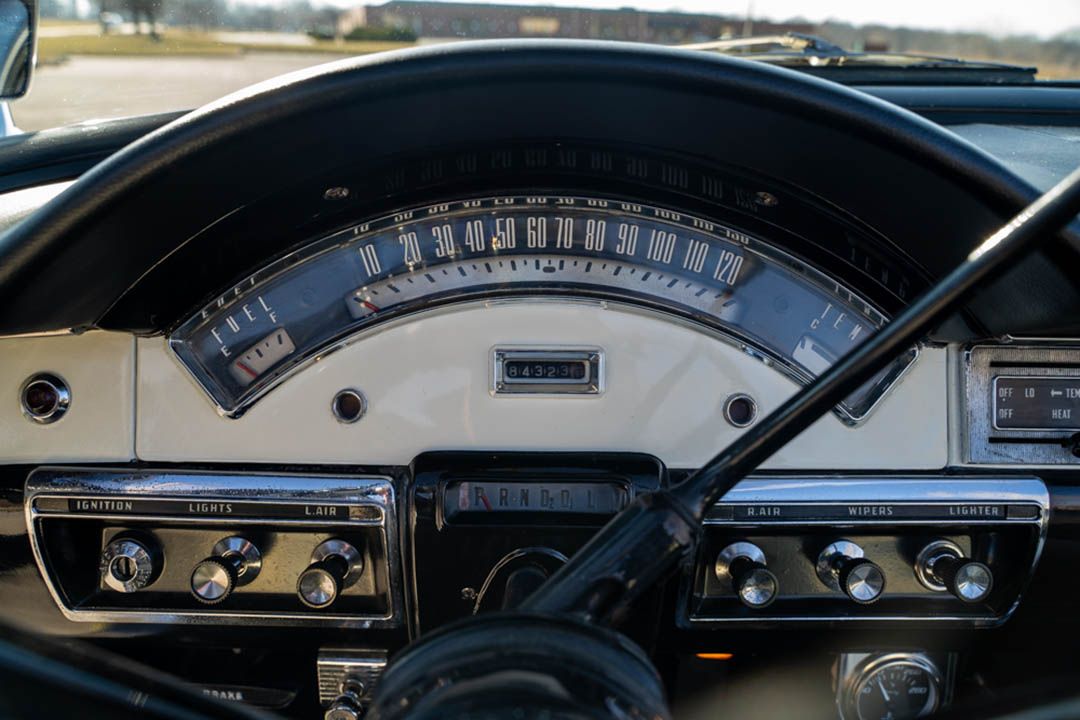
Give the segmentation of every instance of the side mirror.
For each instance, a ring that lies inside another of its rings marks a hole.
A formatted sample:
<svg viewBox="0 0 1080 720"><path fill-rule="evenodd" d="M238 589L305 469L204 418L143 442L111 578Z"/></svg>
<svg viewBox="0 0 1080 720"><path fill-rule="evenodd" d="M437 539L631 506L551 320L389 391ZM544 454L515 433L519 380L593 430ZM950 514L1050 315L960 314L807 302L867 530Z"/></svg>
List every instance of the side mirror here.
<svg viewBox="0 0 1080 720"><path fill-rule="evenodd" d="M33 68L36 63L37 17L37 0L0 0L0 100L6 101L20 98L28 92Z"/></svg>

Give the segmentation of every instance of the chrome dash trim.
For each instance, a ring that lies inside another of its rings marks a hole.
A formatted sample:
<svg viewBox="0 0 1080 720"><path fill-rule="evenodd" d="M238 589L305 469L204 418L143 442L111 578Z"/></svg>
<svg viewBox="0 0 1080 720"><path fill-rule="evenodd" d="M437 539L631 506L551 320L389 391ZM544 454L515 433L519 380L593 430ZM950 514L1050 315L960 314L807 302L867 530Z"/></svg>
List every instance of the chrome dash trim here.
<svg viewBox="0 0 1080 720"><path fill-rule="evenodd" d="M694 616L690 611L693 578L684 577L680 592L678 624L683 627L736 624L840 622L844 623L919 622L935 624L948 623L983 627L1000 625L1014 613L1036 569L1045 545L1050 518L1050 493L1044 482L1036 478L999 476L987 477L940 476L924 477L838 476L760 477L744 479L714 505L714 509L755 505L800 506L843 506L851 504L941 506L972 504L995 504L1038 507L1037 518L978 518L966 517L949 520L902 520L853 517L840 522L836 520L798 520L706 519L703 525L766 530L770 527L799 526L829 526L840 527L873 525L933 527L943 525L1031 525L1037 527L1037 538L1030 569L1013 603L1004 613L993 615L943 615L925 616L903 615L795 616L764 615L749 617Z"/></svg>
<svg viewBox="0 0 1080 720"><path fill-rule="evenodd" d="M55 603L65 617L73 622L238 625L317 626L356 629L392 628L401 626L404 610L394 479L378 475L309 475L286 473L221 472L147 469L143 470L75 467L41 467L27 477L24 496L25 519L35 562ZM167 522L175 524L226 523L240 525L258 524L378 528L387 563L388 613L380 615L297 612L179 611L80 609L67 605L45 561L38 519L53 518L87 518L125 522ZM331 519L313 518L309 520L274 517L245 517L210 513L188 516L107 511L84 513L39 508L42 500L84 500L102 501L179 501L256 503L261 506L304 505L334 506L375 510L370 518Z"/></svg>
<svg viewBox="0 0 1080 720"><path fill-rule="evenodd" d="M838 476L817 475L796 477L751 477L740 482L716 503L716 507L738 504L787 504L794 503L813 504L880 503L885 502L953 505L962 502L993 502L1011 504L1034 504L1043 508L1043 521L1050 507L1049 492L1043 482L1037 478L1020 476L1014 477L928 476L924 477Z"/></svg>

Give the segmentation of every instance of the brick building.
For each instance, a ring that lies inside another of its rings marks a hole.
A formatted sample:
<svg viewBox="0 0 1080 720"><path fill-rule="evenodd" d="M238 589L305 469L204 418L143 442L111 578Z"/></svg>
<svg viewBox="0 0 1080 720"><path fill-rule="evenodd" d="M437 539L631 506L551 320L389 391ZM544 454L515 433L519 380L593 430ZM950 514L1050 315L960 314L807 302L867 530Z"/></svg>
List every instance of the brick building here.
<svg viewBox="0 0 1080 720"><path fill-rule="evenodd" d="M533 37L601 39L635 41L666 44L704 41L742 35L793 32L810 33L814 27L809 24L779 24L755 21L751 23L742 18L675 12L652 12L623 8L613 10L540 6L525 6L401 0L392 0L382 5L373 5L344 12L337 28L343 34L360 25L409 28L422 38L478 38Z"/></svg>

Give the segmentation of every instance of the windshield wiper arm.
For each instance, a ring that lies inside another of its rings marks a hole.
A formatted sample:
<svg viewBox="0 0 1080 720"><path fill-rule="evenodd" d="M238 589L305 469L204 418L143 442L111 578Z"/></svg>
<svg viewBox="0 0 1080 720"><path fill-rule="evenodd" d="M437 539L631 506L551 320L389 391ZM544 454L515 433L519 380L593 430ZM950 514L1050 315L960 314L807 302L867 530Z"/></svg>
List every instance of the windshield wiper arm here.
<svg viewBox="0 0 1080 720"><path fill-rule="evenodd" d="M745 53L756 47L773 45L800 52L808 56L823 57L840 57L852 54L851 52L817 37L798 33L790 32L785 34L755 35L716 40L678 46L683 49L723 52L741 51Z"/></svg>
<svg viewBox="0 0 1080 720"><path fill-rule="evenodd" d="M851 69L871 70L891 74L900 71L925 70L929 72L953 71L980 76L983 80L993 82L1033 82L1038 68L1001 63L912 53L888 52L864 52L850 51L817 37L798 33L786 33L732 38L678 46L682 49L714 52L744 56L750 59L812 71L831 70L843 67L848 74Z"/></svg>

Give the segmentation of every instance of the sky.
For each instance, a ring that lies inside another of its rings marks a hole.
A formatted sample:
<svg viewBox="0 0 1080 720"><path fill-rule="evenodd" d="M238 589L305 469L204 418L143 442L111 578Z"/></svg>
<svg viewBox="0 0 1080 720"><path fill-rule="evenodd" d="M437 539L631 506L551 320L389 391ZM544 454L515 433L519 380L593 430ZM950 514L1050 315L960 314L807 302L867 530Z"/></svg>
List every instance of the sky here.
<svg viewBox="0 0 1080 720"><path fill-rule="evenodd" d="M677 10L744 17L749 9L754 18L781 21L799 17L815 22L835 20L856 25L875 24L955 31L974 31L996 35L1029 34L1047 38L1064 31L1080 27L1080 0L754 0L497 0L507 4L535 4L607 8L630 7L647 10ZM336 5L354 5L346 0L331 0ZM371 4L380 4L383 0L363 0Z"/></svg>

